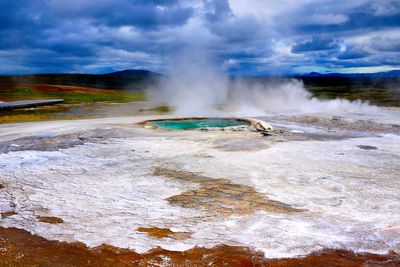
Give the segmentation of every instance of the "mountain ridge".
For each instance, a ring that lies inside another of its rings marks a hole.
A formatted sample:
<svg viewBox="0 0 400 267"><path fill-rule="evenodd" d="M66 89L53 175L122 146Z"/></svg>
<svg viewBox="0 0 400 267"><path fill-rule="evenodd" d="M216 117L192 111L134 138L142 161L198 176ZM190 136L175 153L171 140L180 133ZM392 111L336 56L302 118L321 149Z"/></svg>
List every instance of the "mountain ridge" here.
<svg viewBox="0 0 400 267"><path fill-rule="evenodd" d="M157 82L157 80L163 76L162 74L147 70L137 69L128 69L130 70L125 70L102 74L97 74L61 73L38 74L16 75L0 75L0 83L16 86L19 84L36 84L59 85L81 86L105 89L118 89L141 90Z"/></svg>
<svg viewBox="0 0 400 267"><path fill-rule="evenodd" d="M369 77L399 77L400 75L400 70L392 70L390 71L383 72L369 73L327 73L323 74L318 72L312 72L304 74L299 75L297 76L304 77L342 77L346 78L346 77L350 78Z"/></svg>

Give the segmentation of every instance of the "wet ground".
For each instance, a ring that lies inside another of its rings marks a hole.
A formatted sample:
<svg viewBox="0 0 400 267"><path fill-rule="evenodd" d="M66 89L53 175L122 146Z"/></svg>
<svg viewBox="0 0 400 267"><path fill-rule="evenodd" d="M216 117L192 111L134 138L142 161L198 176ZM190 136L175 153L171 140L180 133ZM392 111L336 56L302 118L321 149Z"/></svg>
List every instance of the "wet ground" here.
<svg viewBox="0 0 400 267"><path fill-rule="evenodd" d="M205 266L211 264L235 266L395 266L399 265L400 239L400 181L397 176L400 171L400 111L384 110L381 114L303 115L272 115L264 118L276 128L268 137L252 131L217 130L209 131L173 131L146 129L136 123L149 117L125 117L88 120L43 122L0 125L0 251L2 264L17 263L21 266Z"/></svg>

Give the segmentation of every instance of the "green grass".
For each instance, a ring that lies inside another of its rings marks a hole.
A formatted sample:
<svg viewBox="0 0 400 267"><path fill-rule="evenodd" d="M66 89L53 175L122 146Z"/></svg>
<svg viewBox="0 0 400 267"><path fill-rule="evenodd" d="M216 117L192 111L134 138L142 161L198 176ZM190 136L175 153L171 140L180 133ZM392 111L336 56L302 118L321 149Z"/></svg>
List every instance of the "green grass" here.
<svg viewBox="0 0 400 267"><path fill-rule="evenodd" d="M141 109L138 111L142 112L149 111L153 111L162 113L166 113L171 111L171 108L168 106L159 106L157 107L145 109Z"/></svg>
<svg viewBox="0 0 400 267"><path fill-rule="evenodd" d="M387 89L383 88L362 87L362 88L353 87L351 88L344 86L318 87L314 86L312 87L310 86L306 88L316 97L324 99L331 99L340 98L347 99L353 101L359 99L364 101L368 101L372 104L381 106L385 106L400 107L400 93L395 91L391 91Z"/></svg>
<svg viewBox="0 0 400 267"><path fill-rule="evenodd" d="M110 102L123 103L128 102L141 101L145 100L145 94L142 92L110 91L111 92L85 91L66 91L50 92L35 90L25 87L19 87L12 90L0 90L0 99L11 100L43 99L52 99L59 98L64 99L64 103L69 104L81 103L98 102Z"/></svg>
<svg viewBox="0 0 400 267"><path fill-rule="evenodd" d="M36 90L27 86L16 87L15 89L2 86L4 87L0 89L0 101L34 100L37 99L64 99L64 103L51 106L45 106L30 108L0 111L0 123L8 123L32 121L51 120L67 119L90 118L94 117L105 116L103 110L109 109L111 104L115 109L115 105L130 105L125 103L145 100L145 93L136 91L99 90L95 88L87 88L77 87L65 89L61 88L57 91L50 91Z"/></svg>

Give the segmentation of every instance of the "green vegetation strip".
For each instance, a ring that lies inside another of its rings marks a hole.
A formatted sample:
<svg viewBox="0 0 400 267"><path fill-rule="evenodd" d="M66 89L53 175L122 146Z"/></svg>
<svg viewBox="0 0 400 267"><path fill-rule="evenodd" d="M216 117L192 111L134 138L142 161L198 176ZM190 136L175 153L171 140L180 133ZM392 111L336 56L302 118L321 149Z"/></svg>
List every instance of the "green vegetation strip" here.
<svg viewBox="0 0 400 267"><path fill-rule="evenodd" d="M15 88L16 89L4 90L5 89L0 90L0 99L11 101L22 100L52 99L64 99L64 103L69 104L81 103L96 102L110 102L123 103L128 102L141 101L145 100L145 92L136 92L120 91L110 90L110 92L100 91L76 91L72 90L64 91L53 91L49 92L36 90L29 88L25 87Z"/></svg>

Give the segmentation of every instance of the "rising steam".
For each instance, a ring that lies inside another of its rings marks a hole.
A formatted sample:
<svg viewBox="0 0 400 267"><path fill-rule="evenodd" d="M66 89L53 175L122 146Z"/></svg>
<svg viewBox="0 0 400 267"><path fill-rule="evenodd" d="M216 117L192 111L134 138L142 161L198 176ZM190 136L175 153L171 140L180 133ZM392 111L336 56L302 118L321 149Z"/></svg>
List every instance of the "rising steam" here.
<svg viewBox="0 0 400 267"><path fill-rule="evenodd" d="M342 99L328 100L323 100L313 97L311 93L306 90L301 80L291 79L270 79L266 80L258 79L230 79L227 74L218 67L210 54L197 50L187 51L172 61L169 76L161 80L158 89L151 92L151 98L157 102L172 107L178 116L202 116L235 115L260 116L273 113L291 112L314 113L327 112L331 113L356 112L366 113L377 111L376 107L371 106L366 102L360 100L350 101Z"/></svg>
<svg viewBox="0 0 400 267"><path fill-rule="evenodd" d="M313 97L311 93L305 89L301 80L293 79L282 79L278 80L260 81L250 82L247 80L237 80L232 82L230 104L236 106L236 109L244 114L251 115L264 115L270 113L334 113L353 112L368 113L377 111L377 107L369 105L368 102L364 102L360 100L352 101L343 99L325 100Z"/></svg>
<svg viewBox="0 0 400 267"><path fill-rule="evenodd" d="M225 103L228 98L228 93L229 81L227 75L219 69L212 62L212 58L206 53L198 49L192 53L188 50L183 53L183 55L173 60L170 65L172 66L168 77L161 80L158 90L152 93L152 98L158 102L171 106L179 115L212 115L218 112L218 107Z"/></svg>

